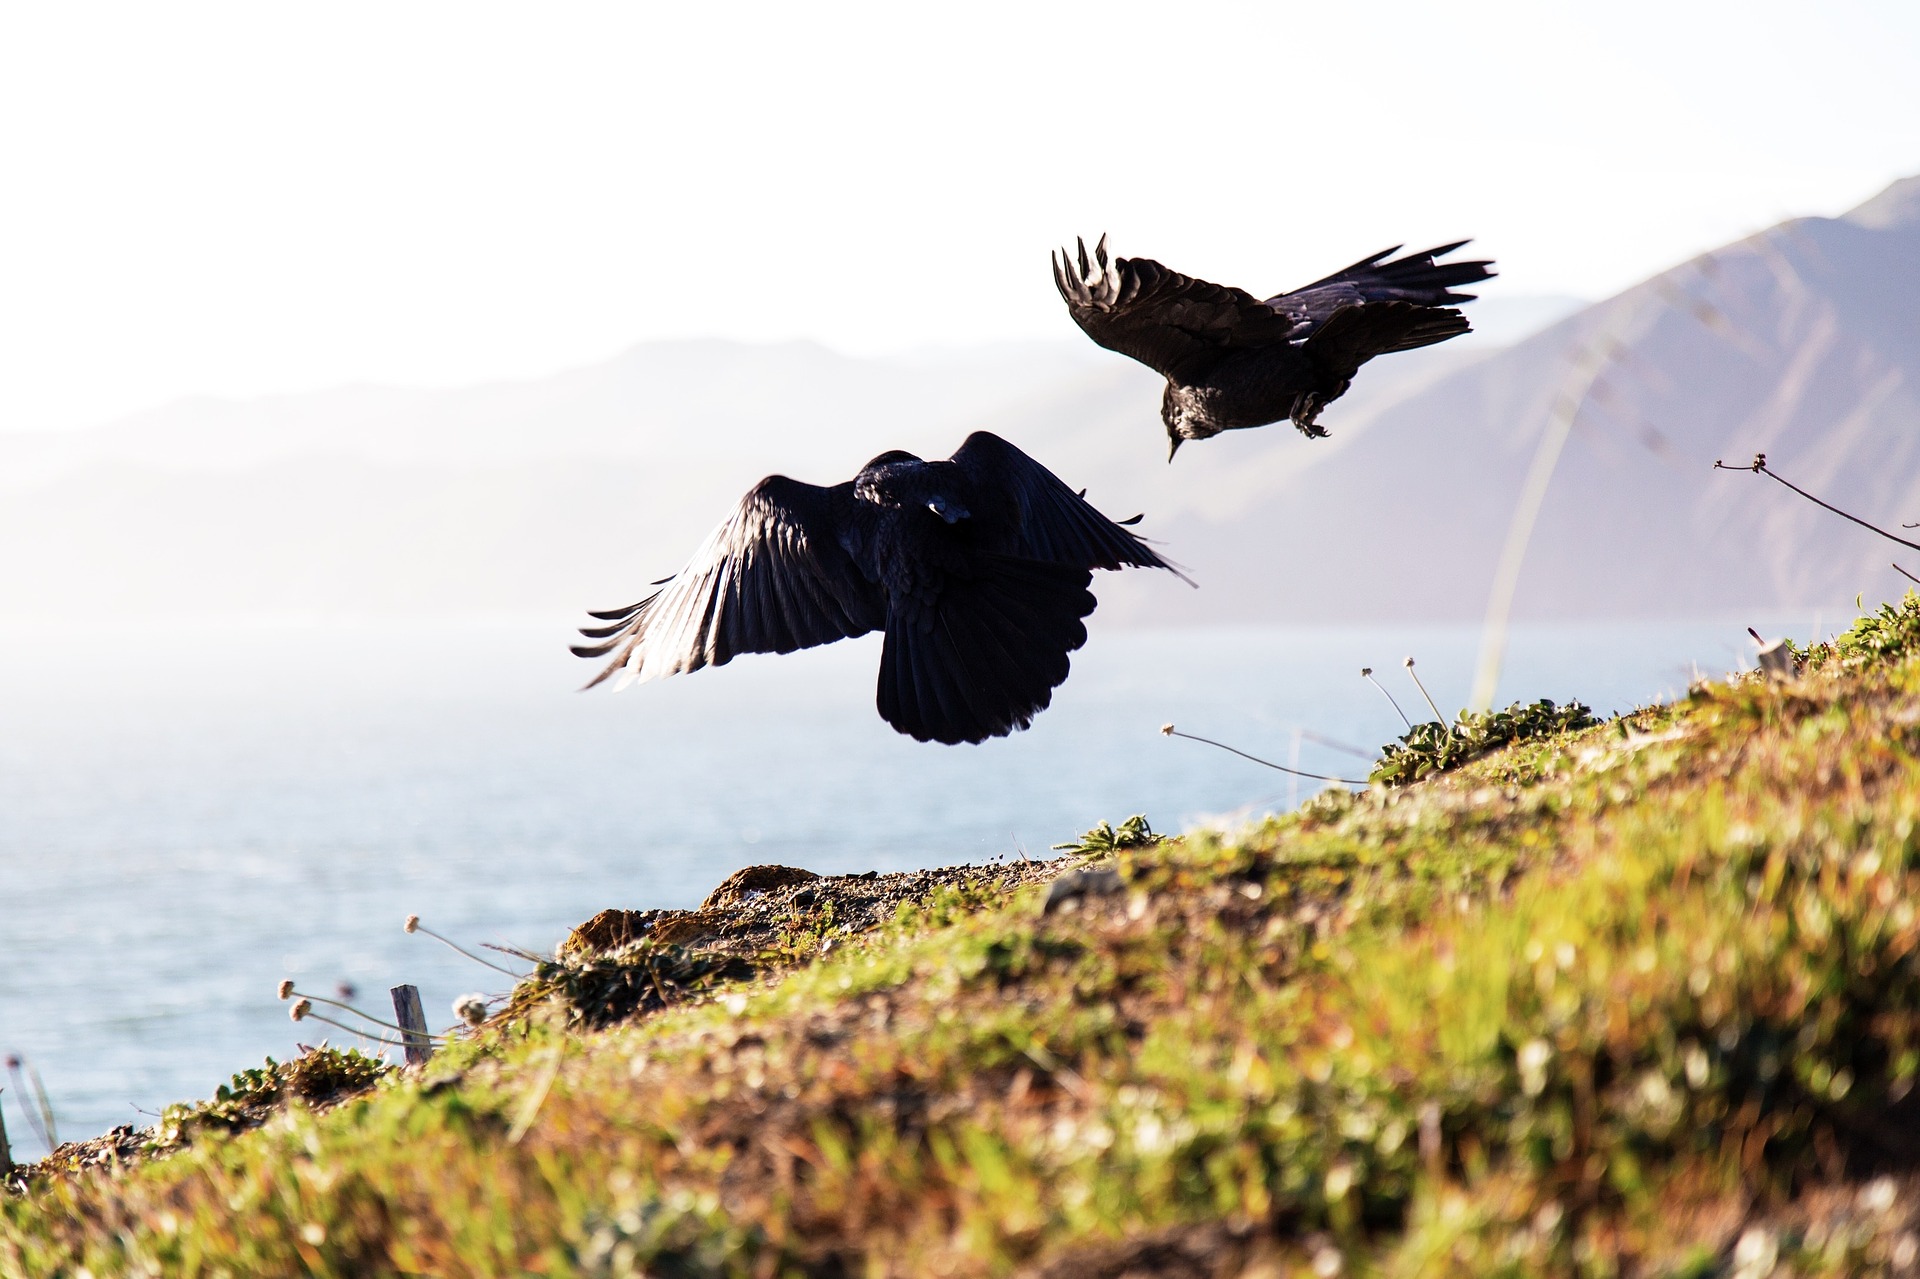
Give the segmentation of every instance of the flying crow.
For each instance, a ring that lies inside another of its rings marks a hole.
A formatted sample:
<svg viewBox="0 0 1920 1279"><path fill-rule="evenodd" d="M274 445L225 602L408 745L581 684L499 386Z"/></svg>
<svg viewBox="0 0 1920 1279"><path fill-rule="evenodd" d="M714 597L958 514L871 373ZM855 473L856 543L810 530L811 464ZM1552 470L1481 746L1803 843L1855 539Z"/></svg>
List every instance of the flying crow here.
<svg viewBox="0 0 1920 1279"><path fill-rule="evenodd" d="M1346 391L1359 366L1376 355L1426 346L1470 331L1460 312L1442 304L1470 301L1475 296L1450 290L1492 277L1489 261L1440 263L1435 260L1464 246L1465 241L1390 260L1400 246L1362 260L1311 285L1261 301L1241 290L1183 276L1150 259L1109 258L1103 235L1090 260L1083 240L1076 257L1064 249L1052 260L1056 284L1077 324L1097 343L1142 362L1168 378L1161 411L1170 441L1169 461L1183 442L1290 418L1307 437L1326 436L1316 419L1323 407Z"/></svg>
<svg viewBox="0 0 1920 1279"><path fill-rule="evenodd" d="M581 657L616 656L588 687L619 673L621 685L724 664L741 652L790 652L884 629L877 698L880 715L903 734L944 743L977 742L1027 727L1069 673L1069 654L1087 639L1082 619L1095 609L1090 570L1140 566L1178 570L1013 445L978 431L949 460L928 462L902 451L883 452L848 482L824 488L773 475L757 484L677 575L654 584L662 588L633 606L589 615L608 624L581 629L594 643L572 648Z"/></svg>

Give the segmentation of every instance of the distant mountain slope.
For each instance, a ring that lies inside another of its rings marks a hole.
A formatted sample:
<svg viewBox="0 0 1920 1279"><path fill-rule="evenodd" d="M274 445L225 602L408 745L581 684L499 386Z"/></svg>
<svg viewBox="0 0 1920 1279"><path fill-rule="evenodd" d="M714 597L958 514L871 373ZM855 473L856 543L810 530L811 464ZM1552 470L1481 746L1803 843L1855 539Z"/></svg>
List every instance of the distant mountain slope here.
<svg viewBox="0 0 1920 1279"><path fill-rule="evenodd" d="M1284 427L1230 433L1165 463L1154 375L1081 341L965 351L913 360L856 360L805 344L661 343L555 377L448 391L359 388L241 402L191 400L89 431L0 435L0 618L131 618L164 613L573 612L624 601L645 581L674 570L749 484L771 471L831 483L886 447L942 457L976 426L1006 434L1118 517L1147 511L1143 531L1194 572L1202 591L1136 573L1102 584L1106 621L1473 619L1481 614L1513 507L1549 412L1596 348L1609 351L1560 460L1520 584L1518 613L1536 616L1688 615L1742 609L1832 606L1899 591L1887 546L1757 477L1712 472L1714 457L1743 462L1758 450L1803 485L1884 524L1920 516L1920 182L1910 178L1840 219L1800 219L1686 263L1504 349L1458 342L1376 361L1324 418L1334 438L1310 443Z"/></svg>
<svg viewBox="0 0 1920 1279"><path fill-rule="evenodd" d="M1291 431L1261 468L1227 467L1224 457L1166 471L1155 378L1079 340L892 360L854 360L812 345L750 346L719 342L650 343L607 363L542 379L441 392L361 387L240 402L196 399L87 431L0 435L0 618L201 613L452 613L551 611L570 618L584 607L624 602L640 584L676 569L749 486L772 471L833 483L888 447L945 457L976 427L1004 432L1121 516L1154 502L1156 521L1184 508L1217 514L1254 503L1263 485L1314 458ZM1350 401L1354 409L1478 356L1441 349L1385 362ZM1178 585L1142 596L1138 610L1191 602Z"/></svg>
<svg viewBox="0 0 1920 1279"><path fill-rule="evenodd" d="M1764 450L1774 468L1833 502L1888 526L1920 518L1920 179L1907 179L1842 219L1799 219L1688 262L1349 424L1344 449L1268 490L1259 524L1264 546L1298 548L1266 559L1249 555L1247 519L1183 519L1169 534L1194 564L1229 563L1249 597L1295 599L1309 616L1477 616L1526 471L1555 399L1580 390L1580 364L1597 347L1608 352L1555 474L1520 584L1519 608L1530 615L1678 615L1770 605L1815 608L1897 593L1906 585L1888 566L1896 549L1758 477L1713 472L1716 457L1740 464ZM1920 573L1920 552L1905 567Z"/></svg>

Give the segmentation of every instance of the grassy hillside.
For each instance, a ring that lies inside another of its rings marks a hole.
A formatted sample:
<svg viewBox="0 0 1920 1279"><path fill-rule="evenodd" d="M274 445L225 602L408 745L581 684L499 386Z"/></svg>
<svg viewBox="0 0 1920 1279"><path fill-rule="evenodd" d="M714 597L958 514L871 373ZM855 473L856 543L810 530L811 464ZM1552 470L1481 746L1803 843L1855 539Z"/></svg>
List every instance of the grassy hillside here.
<svg viewBox="0 0 1920 1279"><path fill-rule="evenodd" d="M0 1267L17 1274L630 1275L1839 1274L1912 1272L1920 1259L1916 1077L1920 1075L1920 596L1808 654L1799 678L1701 684L1680 704L1523 740L1409 785L1323 795L1298 813L1231 836L1127 841L1072 881L1038 882L1070 866L780 884L697 912L604 917L520 990L506 1009L417 1072L390 1071L363 1089L364 1065L328 1052L238 1078L215 1102L176 1109L158 1131L29 1168L0 1208Z"/></svg>

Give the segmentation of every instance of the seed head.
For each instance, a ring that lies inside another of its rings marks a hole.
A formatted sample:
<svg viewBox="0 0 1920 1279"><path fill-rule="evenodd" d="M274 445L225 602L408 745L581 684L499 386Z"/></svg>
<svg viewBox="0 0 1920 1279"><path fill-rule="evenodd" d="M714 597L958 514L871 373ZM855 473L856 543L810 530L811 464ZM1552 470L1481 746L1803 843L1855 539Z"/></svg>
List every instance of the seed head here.
<svg viewBox="0 0 1920 1279"><path fill-rule="evenodd" d="M1162 724L1161 731L1163 735L1170 736L1175 732L1175 726L1173 723Z"/></svg>
<svg viewBox="0 0 1920 1279"><path fill-rule="evenodd" d="M409 934L415 933L419 927L420 917L416 914L411 914L406 917L404 925L404 931Z"/></svg>
<svg viewBox="0 0 1920 1279"><path fill-rule="evenodd" d="M1415 659L1411 656L1409 656L1404 659L1404 666L1409 669L1412 669L1415 665Z"/></svg>
<svg viewBox="0 0 1920 1279"><path fill-rule="evenodd" d="M293 1021L297 1022L304 1019L311 1011L312 1005L310 1000L303 997L294 1003L290 1009L290 1016Z"/></svg>
<svg viewBox="0 0 1920 1279"><path fill-rule="evenodd" d="M488 1015L487 998L481 993L462 994L453 1001L452 1008L454 1015L472 1026L477 1026L484 1022Z"/></svg>
<svg viewBox="0 0 1920 1279"><path fill-rule="evenodd" d="M284 979L279 982L277 990L279 999L283 1001L289 998L294 989L294 982L290 979Z"/></svg>
<svg viewBox="0 0 1920 1279"><path fill-rule="evenodd" d="M1370 678L1372 674L1372 667L1362 667L1360 672L1363 678Z"/></svg>

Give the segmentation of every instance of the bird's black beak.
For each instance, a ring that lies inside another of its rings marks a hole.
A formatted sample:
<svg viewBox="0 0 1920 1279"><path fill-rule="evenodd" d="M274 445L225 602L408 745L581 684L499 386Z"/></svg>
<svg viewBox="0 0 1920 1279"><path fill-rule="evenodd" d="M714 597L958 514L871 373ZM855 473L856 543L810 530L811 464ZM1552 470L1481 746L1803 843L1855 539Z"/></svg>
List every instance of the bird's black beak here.
<svg viewBox="0 0 1920 1279"><path fill-rule="evenodd" d="M1170 444L1168 456L1169 463L1171 463L1176 453L1184 442L1184 437L1177 435L1172 435L1170 438Z"/></svg>

